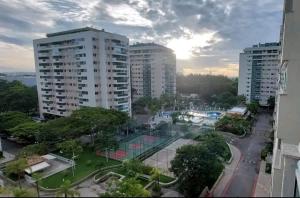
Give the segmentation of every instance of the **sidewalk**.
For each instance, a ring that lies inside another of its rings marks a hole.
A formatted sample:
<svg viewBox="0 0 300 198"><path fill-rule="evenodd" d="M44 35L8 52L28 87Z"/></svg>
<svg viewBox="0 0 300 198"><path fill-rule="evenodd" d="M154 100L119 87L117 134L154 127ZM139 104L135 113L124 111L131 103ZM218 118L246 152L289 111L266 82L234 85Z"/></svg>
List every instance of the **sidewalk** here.
<svg viewBox="0 0 300 198"><path fill-rule="evenodd" d="M212 195L215 197L222 197L223 192L226 190L227 185L230 181L233 175L235 170L238 165L241 158L241 153L238 148L230 144L229 145L230 149L233 155L233 158L231 163L227 165L225 165L224 173L223 176L220 181L217 185L215 189L213 190Z"/></svg>
<svg viewBox="0 0 300 198"><path fill-rule="evenodd" d="M259 175L258 174L258 179L256 185L255 194L254 192L254 197L270 197L271 178L271 174L265 173L266 162L265 161L261 161Z"/></svg>

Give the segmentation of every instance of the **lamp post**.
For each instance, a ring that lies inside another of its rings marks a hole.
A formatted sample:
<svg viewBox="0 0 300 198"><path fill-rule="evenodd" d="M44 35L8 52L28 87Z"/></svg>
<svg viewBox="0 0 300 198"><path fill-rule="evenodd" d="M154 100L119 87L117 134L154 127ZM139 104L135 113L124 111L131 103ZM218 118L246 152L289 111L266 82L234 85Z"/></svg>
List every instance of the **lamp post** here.
<svg viewBox="0 0 300 198"><path fill-rule="evenodd" d="M72 168L73 178L75 175L75 167L76 163L75 165L75 159L77 156L76 157L73 150L73 152L72 155L73 153L72 160Z"/></svg>

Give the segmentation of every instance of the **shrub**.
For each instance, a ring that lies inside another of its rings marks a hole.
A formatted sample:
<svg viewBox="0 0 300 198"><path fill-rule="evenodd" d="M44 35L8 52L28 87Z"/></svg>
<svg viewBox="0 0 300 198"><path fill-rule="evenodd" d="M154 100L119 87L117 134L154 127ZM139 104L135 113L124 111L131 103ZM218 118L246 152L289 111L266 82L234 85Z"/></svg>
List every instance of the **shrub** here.
<svg viewBox="0 0 300 198"><path fill-rule="evenodd" d="M40 144L35 144L29 145L23 148L18 154L20 156L26 157L27 156L36 155L34 154L39 155L43 155L47 153L48 152L47 145L43 143L38 143Z"/></svg>
<svg viewBox="0 0 300 198"><path fill-rule="evenodd" d="M265 160L268 154L268 151L265 147L263 150L262 148L261 155L261 159L264 160Z"/></svg>
<svg viewBox="0 0 300 198"><path fill-rule="evenodd" d="M86 165L89 166L93 163L91 162L93 161L89 160L87 162L86 160Z"/></svg>
<svg viewBox="0 0 300 198"><path fill-rule="evenodd" d="M152 191L160 194L161 192L161 188L159 184L155 182L153 185L152 190Z"/></svg>
<svg viewBox="0 0 300 198"><path fill-rule="evenodd" d="M270 163L266 163L266 165L265 172L269 174L271 174L271 172L272 164Z"/></svg>

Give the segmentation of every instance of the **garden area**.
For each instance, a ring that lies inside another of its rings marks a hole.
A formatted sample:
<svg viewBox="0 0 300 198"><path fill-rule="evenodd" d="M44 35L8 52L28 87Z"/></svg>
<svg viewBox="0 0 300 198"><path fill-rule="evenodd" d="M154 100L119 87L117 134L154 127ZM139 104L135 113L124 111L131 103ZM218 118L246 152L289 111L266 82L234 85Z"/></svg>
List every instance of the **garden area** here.
<svg viewBox="0 0 300 198"><path fill-rule="evenodd" d="M82 179L93 172L102 168L104 168L110 166L121 164L120 162L115 160L109 159L106 162L106 158L101 156L97 156L95 152L87 148L84 148L82 153L80 153L78 157L75 161L76 164L74 172L74 177L73 175L72 168L70 168L41 180L41 186L45 188L59 188L62 183L64 180L68 180L72 183L73 183Z"/></svg>
<svg viewBox="0 0 300 198"><path fill-rule="evenodd" d="M161 187L163 184L165 185L171 182L175 181L175 179L164 175L157 169L149 166L144 165L142 162L136 159L126 160L122 163L122 166L116 167L109 170L104 171L100 172L94 177L94 182L99 183L109 181L109 185L107 191L102 196L109 197L118 196L120 192L122 196L144 196L149 197L150 195L154 196L155 195L162 195ZM123 189L124 185L126 185L126 189ZM131 188L135 185L135 189Z"/></svg>
<svg viewBox="0 0 300 198"><path fill-rule="evenodd" d="M228 132L232 133L236 135L242 135L250 131L251 127L251 122L239 116L224 116L224 117L217 121L215 127L215 129L219 131Z"/></svg>

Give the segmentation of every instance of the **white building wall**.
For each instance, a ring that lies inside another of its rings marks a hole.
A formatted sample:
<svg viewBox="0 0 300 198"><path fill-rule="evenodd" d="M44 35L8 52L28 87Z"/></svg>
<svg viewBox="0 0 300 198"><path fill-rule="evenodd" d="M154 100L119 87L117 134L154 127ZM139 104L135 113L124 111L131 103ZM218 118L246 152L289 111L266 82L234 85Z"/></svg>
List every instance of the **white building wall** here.
<svg viewBox="0 0 300 198"><path fill-rule="evenodd" d="M131 72L132 94L134 101L141 97L147 96L157 98L166 93L167 94L176 95L176 58L172 50L160 45L152 43L139 43L134 45L130 46L130 58Z"/></svg>
<svg viewBox="0 0 300 198"><path fill-rule="evenodd" d="M243 53L240 54L239 69L239 83L238 94L246 97L248 103L255 100L259 102L263 106L268 106L268 100L270 96L275 96L277 88L277 76L279 64L279 60L280 48L279 43L267 43L263 44L254 45L253 47L245 48Z"/></svg>
<svg viewBox="0 0 300 198"><path fill-rule="evenodd" d="M300 68L299 70L300 62L300 58L299 54L300 48L300 1L296 0L285 0L285 4L283 25L282 50L279 86L277 100L277 108L275 118L275 133L274 137L276 145L274 147L273 155L272 178L271 196L279 196L290 197L294 196L295 184L296 177L295 174L295 167L297 162L300 158L299 147L298 145L300 141L300 127L299 123L300 117L300 88L299 84Z"/></svg>
<svg viewBox="0 0 300 198"><path fill-rule="evenodd" d="M238 95L242 95L246 97L246 102L248 103L250 102L251 86L251 76L252 68L250 64L248 64L247 54L243 53L240 53L239 60L239 72L238 91Z"/></svg>
<svg viewBox="0 0 300 198"><path fill-rule="evenodd" d="M129 41L125 36L114 34L90 28L82 28L58 33L50 34L45 38L33 40L38 94L41 117L44 114L52 114L62 116L67 116L71 114L73 110L80 108L80 106L88 106L93 107L100 106L106 108L112 108L131 113L130 74L128 51ZM123 67L116 71L116 67Z"/></svg>

